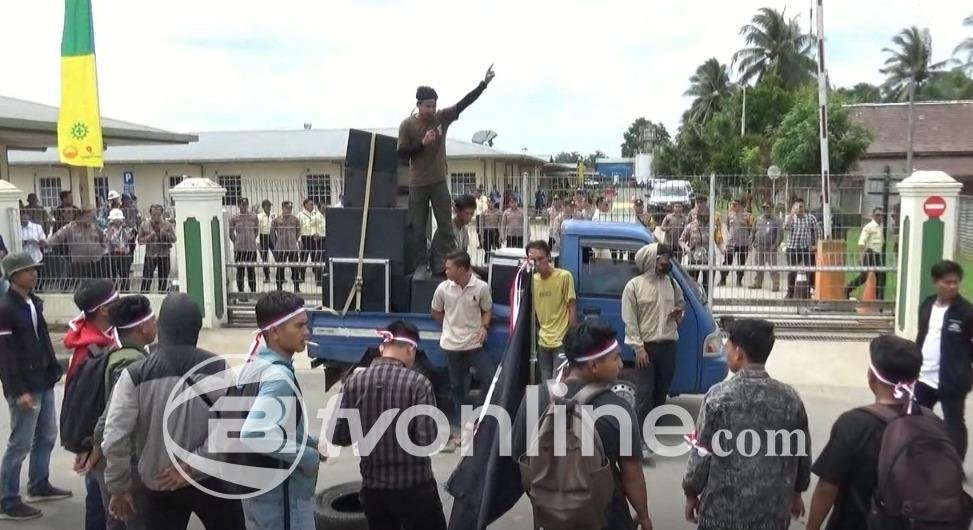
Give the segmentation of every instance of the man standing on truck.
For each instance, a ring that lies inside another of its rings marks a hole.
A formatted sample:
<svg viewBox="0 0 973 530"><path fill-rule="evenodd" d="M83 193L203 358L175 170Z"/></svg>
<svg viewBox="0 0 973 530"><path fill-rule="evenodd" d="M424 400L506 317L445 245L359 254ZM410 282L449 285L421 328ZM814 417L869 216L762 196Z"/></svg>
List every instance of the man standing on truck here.
<svg viewBox="0 0 973 530"><path fill-rule="evenodd" d="M636 413L640 426L653 409L665 403L675 370L678 335L678 326L684 315L685 303L682 291L670 275L671 267L671 248L665 244L653 243L640 248L635 255L635 265L639 275L629 280L622 293L621 302L622 318L625 324L625 343L634 349L638 377L636 393Z"/></svg>
<svg viewBox="0 0 973 530"><path fill-rule="evenodd" d="M402 121L399 130L398 153L401 158L408 160L410 168L409 175L409 222L417 275L424 278L429 272L430 259L427 249L425 232L431 203L437 226L432 243L432 272L442 272L442 260L451 245L452 238L450 222L450 195L446 179L447 166L445 142L449 125L458 119L460 114L480 96L495 76L491 65L480 84L455 105L437 111L438 95L432 87L419 86L416 93L417 112Z"/></svg>
<svg viewBox="0 0 973 530"><path fill-rule="evenodd" d="M447 256L445 263L446 280L437 287L432 300L431 314L434 320L443 326L440 343L446 357L454 412L454 428L462 428L461 408L468 394L467 377L471 364L475 369L478 380L482 383L489 382L493 377L496 367L489 355L481 349L487 336L491 319L492 299L489 285L473 274L470 256L465 250L459 250ZM450 444L455 444L456 438L455 432Z"/></svg>
<svg viewBox="0 0 973 530"><path fill-rule="evenodd" d="M531 241L527 246L528 259L533 263L535 271L533 275L533 305L538 324L538 338L537 359L542 382L554 378L555 359L560 364L563 348L563 338L569 326L577 323L576 298L573 275L568 271L554 267L551 256L551 251L545 240Z"/></svg>

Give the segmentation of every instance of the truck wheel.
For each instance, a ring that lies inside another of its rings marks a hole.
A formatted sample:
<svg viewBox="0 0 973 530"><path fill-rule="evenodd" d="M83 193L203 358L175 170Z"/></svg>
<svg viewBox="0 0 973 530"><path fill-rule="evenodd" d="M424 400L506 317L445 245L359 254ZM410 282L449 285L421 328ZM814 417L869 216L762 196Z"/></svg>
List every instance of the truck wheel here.
<svg viewBox="0 0 973 530"><path fill-rule="evenodd" d="M637 368L632 366L625 366L621 371L617 380L610 387L614 393L629 403L634 409L636 402L637 374Z"/></svg>
<svg viewBox="0 0 973 530"><path fill-rule="evenodd" d="M314 514L315 526L317 530L368 530L368 526L359 497L359 493L362 485L361 480L333 486L322 490L316 494L314 501Z"/></svg>

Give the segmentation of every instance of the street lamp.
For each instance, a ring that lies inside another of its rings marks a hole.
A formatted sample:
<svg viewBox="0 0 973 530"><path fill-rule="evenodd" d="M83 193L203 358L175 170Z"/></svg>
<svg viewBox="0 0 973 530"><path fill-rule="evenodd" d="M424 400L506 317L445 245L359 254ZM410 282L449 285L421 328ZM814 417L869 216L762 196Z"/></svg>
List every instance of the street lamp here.
<svg viewBox="0 0 973 530"><path fill-rule="evenodd" d="M776 165L770 165L767 170L767 176L772 182L772 205L775 210L777 206L776 199L776 180L781 176L781 172L780 168Z"/></svg>

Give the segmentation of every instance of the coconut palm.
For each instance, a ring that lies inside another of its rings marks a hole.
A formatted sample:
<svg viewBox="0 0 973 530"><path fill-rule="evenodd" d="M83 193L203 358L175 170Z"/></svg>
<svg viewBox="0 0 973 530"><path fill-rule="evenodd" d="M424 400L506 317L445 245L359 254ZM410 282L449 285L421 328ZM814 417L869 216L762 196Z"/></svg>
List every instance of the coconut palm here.
<svg viewBox="0 0 973 530"><path fill-rule="evenodd" d="M968 37L958 45L954 51L954 55L960 55L961 68L966 70L971 74L973 74L973 37ZM973 28L973 14L964 19L963 24L972 28ZM964 54L966 55L965 59L961 58Z"/></svg>
<svg viewBox="0 0 973 530"><path fill-rule="evenodd" d="M715 58L710 58L698 67L695 73L690 78L690 87L683 95L695 97L689 110L689 121L698 124L706 124L714 113L720 110L732 91L733 85L730 81L729 72L727 66L721 63Z"/></svg>
<svg viewBox="0 0 973 530"><path fill-rule="evenodd" d="M733 55L732 62L738 69L741 83L747 83L754 78L758 80L768 74L775 74L782 82L785 88L796 87L812 79L816 68L812 55L812 50L816 41L813 35L802 32L796 18L787 19L783 13L770 8L761 8L753 18L751 22L741 28L740 35L744 36L747 47L738 51Z"/></svg>
<svg viewBox="0 0 973 530"><path fill-rule="evenodd" d="M931 63L932 47L931 36L928 29L920 29L913 26L904 29L891 40L896 48L883 48L883 52L890 54L880 72L889 76L883 85L891 101L908 101L910 97L910 85L914 92L920 92L927 82L944 66L946 62Z"/></svg>

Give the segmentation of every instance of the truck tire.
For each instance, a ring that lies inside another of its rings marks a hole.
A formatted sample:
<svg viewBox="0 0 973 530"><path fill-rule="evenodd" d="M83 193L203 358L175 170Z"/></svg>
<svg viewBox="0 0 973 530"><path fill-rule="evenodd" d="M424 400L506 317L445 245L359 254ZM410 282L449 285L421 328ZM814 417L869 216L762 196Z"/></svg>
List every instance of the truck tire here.
<svg viewBox="0 0 973 530"><path fill-rule="evenodd" d="M634 410L636 401L635 400L637 385L637 367L626 365L620 372L617 380L610 387L613 392L631 405Z"/></svg>
<svg viewBox="0 0 973 530"><path fill-rule="evenodd" d="M368 530L368 526L359 497L362 481L353 481L323 489L316 494L314 500L314 514L315 526L317 530Z"/></svg>

